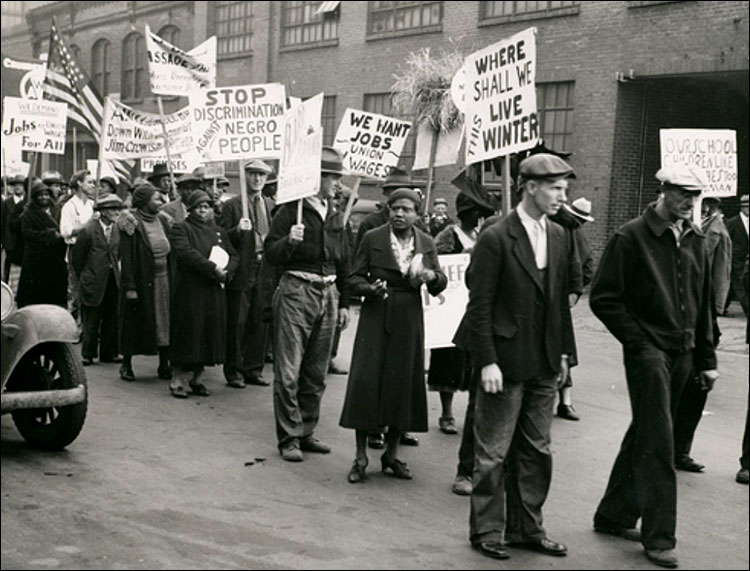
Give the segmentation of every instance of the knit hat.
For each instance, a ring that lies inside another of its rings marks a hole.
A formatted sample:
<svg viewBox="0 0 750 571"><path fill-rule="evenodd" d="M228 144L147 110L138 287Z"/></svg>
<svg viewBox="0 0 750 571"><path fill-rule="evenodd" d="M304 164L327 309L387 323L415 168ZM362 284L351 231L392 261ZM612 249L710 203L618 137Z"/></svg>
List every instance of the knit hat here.
<svg viewBox="0 0 750 571"><path fill-rule="evenodd" d="M412 201L415 205L415 209L418 210L421 208L422 201L418 193L414 190L410 188L398 188L392 192L388 198L388 205L390 206L396 201L400 199L407 199Z"/></svg>
<svg viewBox="0 0 750 571"><path fill-rule="evenodd" d="M191 211L195 208L200 204L205 203L211 203L210 199L206 192L199 190L191 192L187 199L186 206L187 210Z"/></svg>
<svg viewBox="0 0 750 571"><path fill-rule="evenodd" d="M47 185L40 181L35 183L34 183L31 189L31 198L33 199L40 193L45 191L52 194L51 190Z"/></svg>
<svg viewBox="0 0 750 571"><path fill-rule="evenodd" d="M152 196L156 193L157 189L150 183L145 183L136 187L133 193L132 203L133 207L138 208L146 205L150 201Z"/></svg>

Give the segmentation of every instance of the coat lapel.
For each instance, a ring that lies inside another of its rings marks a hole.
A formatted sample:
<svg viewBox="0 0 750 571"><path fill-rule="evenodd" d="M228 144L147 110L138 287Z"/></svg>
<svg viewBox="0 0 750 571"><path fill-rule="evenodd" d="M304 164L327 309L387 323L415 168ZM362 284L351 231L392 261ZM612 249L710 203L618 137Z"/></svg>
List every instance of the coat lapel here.
<svg viewBox="0 0 750 571"><path fill-rule="evenodd" d="M558 266L562 263L568 263L562 258L563 247L566 242L565 230L556 226L548 219L547 236L548 258L548 272L549 293L553 292L557 286L556 282Z"/></svg>
<svg viewBox="0 0 750 571"><path fill-rule="evenodd" d="M535 258L531 244L525 229L515 209L510 215L509 226L509 235L514 238L514 243L512 250L517 259L522 267L540 290L544 293L544 288L539 271L536 266ZM548 240L550 234L548 231Z"/></svg>
<svg viewBox="0 0 750 571"><path fill-rule="evenodd" d="M373 238L370 246L372 255L371 258L371 264L382 268L395 270L400 273L400 268L397 262L390 243L390 226L387 225L376 228L373 232Z"/></svg>

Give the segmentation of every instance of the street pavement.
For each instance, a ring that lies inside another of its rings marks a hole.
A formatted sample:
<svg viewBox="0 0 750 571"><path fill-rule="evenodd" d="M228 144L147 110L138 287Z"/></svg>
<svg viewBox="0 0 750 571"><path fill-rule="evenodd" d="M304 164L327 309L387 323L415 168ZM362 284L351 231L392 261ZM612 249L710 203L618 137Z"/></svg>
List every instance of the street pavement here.
<svg viewBox="0 0 750 571"><path fill-rule="evenodd" d="M379 451L371 451L367 483L352 485L345 480L354 455L354 433L337 427L347 377L329 376L317 436L333 446L328 456L306 454L303 464L284 463L276 451L271 387L250 387L241 391L224 386L219 367L208 370L206 384L213 393L209 398L174 399L156 375L156 358L135 358L136 383L121 382L115 365L97 364L86 369L90 390L89 411L82 433L64 452L46 453L27 447L6 414L1 421L2 495L2 569L169 569L245 568L262 569L314 568L337 569L653 569L640 545L592 532L591 520L631 416L619 345L591 314L586 298L574 310L581 365L574 369L574 402L583 419L579 423L556 419L553 424L554 474L544 513L549 536L569 546L569 556L557 558L512 549L509 561L495 562L472 551L468 541L468 499L451 494L460 437L438 432L439 395L429 394L430 427L417 448L403 448L400 454L415 475L412 481L399 480L379 473ZM705 474L678 473L678 553L682 569L748 569L748 487L735 483L748 399L748 354L744 339L745 319L736 303L729 318L720 318L724 334L719 352L721 376L709 399L693 448L693 457L708 466ZM338 364L348 366L356 323L344 335ZM466 393L455 398L456 421L462 430ZM264 375L273 378L270 365Z"/></svg>

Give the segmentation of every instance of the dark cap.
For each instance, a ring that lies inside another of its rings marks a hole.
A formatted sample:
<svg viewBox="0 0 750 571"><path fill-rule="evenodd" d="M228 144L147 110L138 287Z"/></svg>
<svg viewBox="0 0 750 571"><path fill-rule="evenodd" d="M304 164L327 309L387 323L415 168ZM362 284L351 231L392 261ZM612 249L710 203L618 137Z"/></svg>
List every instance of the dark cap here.
<svg viewBox="0 0 750 571"><path fill-rule="evenodd" d="M96 210L111 209L121 209L123 206L123 202L116 194L110 193L100 197L94 207Z"/></svg>
<svg viewBox="0 0 750 571"><path fill-rule="evenodd" d="M193 174L186 173L179 176L175 181L178 188L181 186L186 186L192 184L198 187L202 183L201 179Z"/></svg>
<svg viewBox="0 0 750 571"><path fill-rule="evenodd" d="M207 203L211 202L209 197L207 193L202 190L198 190L191 192L187 199L186 207L189 211L192 210L200 204Z"/></svg>
<svg viewBox="0 0 750 571"><path fill-rule="evenodd" d="M103 177L100 179L100 183L104 182L108 183L111 187L113 189L117 189L117 183L113 177L112 177L106 176L108 177Z"/></svg>
<svg viewBox="0 0 750 571"><path fill-rule="evenodd" d="M40 181L34 183L31 189L31 197L32 199L42 192L46 191L51 194L53 194L51 190L47 185Z"/></svg>
<svg viewBox="0 0 750 571"><path fill-rule="evenodd" d="M575 178L575 174L574 170L566 161L559 157L548 153L539 153L530 156L523 160L519 166L519 176L525 179L557 178L566 177Z"/></svg>
<svg viewBox="0 0 750 571"><path fill-rule="evenodd" d="M396 201L400 199L407 199L412 201L415 205L415 209L418 210L421 208L422 201L420 196L414 189L410 188L398 188L392 192L388 198L388 205L390 206Z"/></svg>

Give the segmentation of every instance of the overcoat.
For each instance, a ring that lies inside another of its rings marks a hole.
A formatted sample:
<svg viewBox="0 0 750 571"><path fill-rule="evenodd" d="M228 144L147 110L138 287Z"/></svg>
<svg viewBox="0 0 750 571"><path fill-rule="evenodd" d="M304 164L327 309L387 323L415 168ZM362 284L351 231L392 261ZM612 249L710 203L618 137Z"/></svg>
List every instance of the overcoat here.
<svg viewBox="0 0 750 571"><path fill-rule="evenodd" d="M349 282L356 295L365 295L355 340L349 378L340 423L342 427L363 430L376 430L387 425L402 431L427 431L427 403L424 379L424 331L421 289L414 288L402 274L391 247L390 236L390 225L386 224L366 233L359 244ZM428 285L429 294L436 296L445 289L448 280L438 265L437 253L432 238L415 227L415 254L423 253L423 265L436 273L436 279ZM385 280L388 284L388 299L367 297L370 291L370 283L377 279Z"/></svg>
<svg viewBox="0 0 750 571"><path fill-rule="evenodd" d="M80 284L80 304L90 307L100 307L105 294L110 268L113 270L116 283L119 289L120 275L118 256L119 244L119 229L113 223L109 243L107 241L99 219L92 219L78 236L72 251L72 264Z"/></svg>

